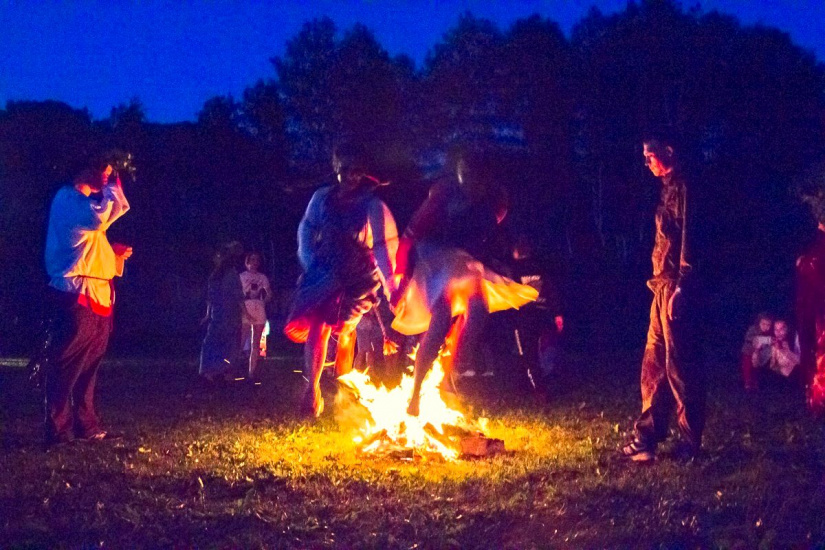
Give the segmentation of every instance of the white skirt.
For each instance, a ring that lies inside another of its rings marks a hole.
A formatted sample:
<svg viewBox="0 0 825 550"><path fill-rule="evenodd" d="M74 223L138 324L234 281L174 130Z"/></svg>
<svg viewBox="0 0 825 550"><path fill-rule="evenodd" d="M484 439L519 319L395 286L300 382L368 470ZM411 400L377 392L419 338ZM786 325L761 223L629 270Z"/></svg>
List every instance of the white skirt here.
<svg viewBox="0 0 825 550"><path fill-rule="evenodd" d="M466 313L470 298L481 295L489 312L516 309L537 299L539 293L535 288L517 283L492 271L465 251L457 248L428 244L417 244L416 249L417 257L412 278L396 308L396 315L392 325L393 329L405 335L413 335L425 332L429 327L432 309L438 300L445 298L450 301L452 317Z"/></svg>

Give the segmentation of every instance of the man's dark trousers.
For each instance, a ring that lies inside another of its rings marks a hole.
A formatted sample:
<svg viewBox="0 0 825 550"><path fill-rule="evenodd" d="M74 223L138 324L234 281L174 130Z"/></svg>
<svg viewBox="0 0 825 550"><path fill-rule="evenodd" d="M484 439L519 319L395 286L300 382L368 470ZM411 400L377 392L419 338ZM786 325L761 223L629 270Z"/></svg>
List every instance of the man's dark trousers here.
<svg viewBox="0 0 825 550"><path fill-rule="evenodd" d="M46 436L49 441L57 442L71 440L74 436L86 438L100 431L100 423L94 408L94 396L97 374L107 347L112 325L112 317L99 315L77 303L77 295L54 291L55 316L53 327L52 353L46 375L45 391L46 395L45 411Z"/></svg>
<svg viewBox="0 0 825 550"><path fill-rule="evenodd" d="M657 281L651 284L654 293L650 315L650 323L641 372L642 413L635 423L636 437L647 445L654 447L667 438L669 416L675 405L678 426L683 440L698 450L705 421L705 397L704 378L697 352L699 344L695 337L696 329L696 304L692 295L682 293L677 299L678 306L674 320L669 320L667 314L668 300L677 286L672 281Z"/></svg>

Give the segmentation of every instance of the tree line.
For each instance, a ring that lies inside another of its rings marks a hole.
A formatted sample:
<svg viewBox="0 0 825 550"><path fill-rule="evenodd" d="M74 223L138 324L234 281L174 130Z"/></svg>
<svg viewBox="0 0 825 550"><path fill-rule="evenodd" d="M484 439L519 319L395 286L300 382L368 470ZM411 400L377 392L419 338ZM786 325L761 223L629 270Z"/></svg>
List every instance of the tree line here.
<svg viewBox="0 0 825 550"><path fill-rule="evenodd" d="M538 15L516 21L507 29L467 13L434 45L420 67L406 56L390 56L366 26L340 29L327 17L307 22L272 62L272 77L250 85L239 98L222 96L207 100L194 123L158 124L147 121L139 99L114 108L107 119L94 120L89 113L55 101L10 101L0 113L0 330L0 354L25 349L40 313L45 278L41 257L51 195L90 153L115 147L132 152L138 167L137 181L126 185L133 211L112 229L112 237L133 244L136 252L119 287L120 341L158 342L181 337L192 343L202 311L205 281L216 246L233 239L263 253L276 287L291 288L297 275L295 229L312 190L331 177L330 156L337 139L355 139L369 146L379 176L393 183L380 191L403 226L426 195L429 183L442 174L447 153L457 145L492 147L502 152L502 175L512 203L505 230L532 236L545 261L566 279L565 292L577 306L571 313L583 342L613 344L645 318L656 184L642 163L640 139L651 129L666 127L678 135L702 202L702 269L710 286L709 318L741 323L759 308L789 312L794 259L812 233L813 221L791 190L825 155L825 68L812 53L797 46L784 31L765 26L745 26L729 15L682 7L670 0L641 0L610 16L591 9L567 38L556 22Z"/></svg>

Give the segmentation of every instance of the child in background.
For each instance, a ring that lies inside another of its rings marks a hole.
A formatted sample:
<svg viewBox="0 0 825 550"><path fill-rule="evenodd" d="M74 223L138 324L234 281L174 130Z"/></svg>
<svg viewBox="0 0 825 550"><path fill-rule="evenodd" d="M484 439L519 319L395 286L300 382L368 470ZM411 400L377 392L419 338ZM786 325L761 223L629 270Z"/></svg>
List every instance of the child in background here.
<svg viewBox="0 0 825 550"><path fill-rule="evenodd" d="M770 344L772 341L772 334L773 320L768 313L762 312L757 317L755 323L750 326L746 333L742 349L741 360L741 365L744 384L746 391L753 391L757 389L757 382L754 364L754 352L765 343Z"/></svg>
<svg viewBox="0 0 825 550"><path fill-rule="evenodd" d="M261 336L267 321L266 309L265 305L272 297L269 280L264 274L260 273L261 258L258 253L253 252L246 256L245 265L247 270L240 274L246 312L243 326L244 350L249 347L249 380L256 383L258 376L257 368L260 355L260 346Z"/></svg>

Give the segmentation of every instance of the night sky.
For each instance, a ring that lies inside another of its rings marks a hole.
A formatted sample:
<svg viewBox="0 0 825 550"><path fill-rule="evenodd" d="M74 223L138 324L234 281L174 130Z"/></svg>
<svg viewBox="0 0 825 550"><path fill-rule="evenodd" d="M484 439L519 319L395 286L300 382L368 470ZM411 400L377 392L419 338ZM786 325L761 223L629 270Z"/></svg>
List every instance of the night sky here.
<svg viewBox="0 0 825 550"><path fill-rule="evenodd" d="M149 120L160 122L192 120L209 97L230 93L239 98L244 88L260 79L275 76L269 58L283 53L285 41L297 34L305 20L327 15L343 30L360 21L373 30L381 44L392 54L406 53L420 64L429 50L466 10L493 20L504 28L517 19L537 12L558 22L567 34L593 3L606 13L624 8L627 0L595 0L587 3L568 0L339 0L248 2L217 1L190 2L166 1L26 1L0 0L0 106L8 100L61 100L77 108L87 107L96 118L107 117L112 107L137 96L144 105ZM737 15L744 24L764 23L788 31L796 43L815 52L819 60L825 60L825 0L706 0L701 6Z"/></svg>

